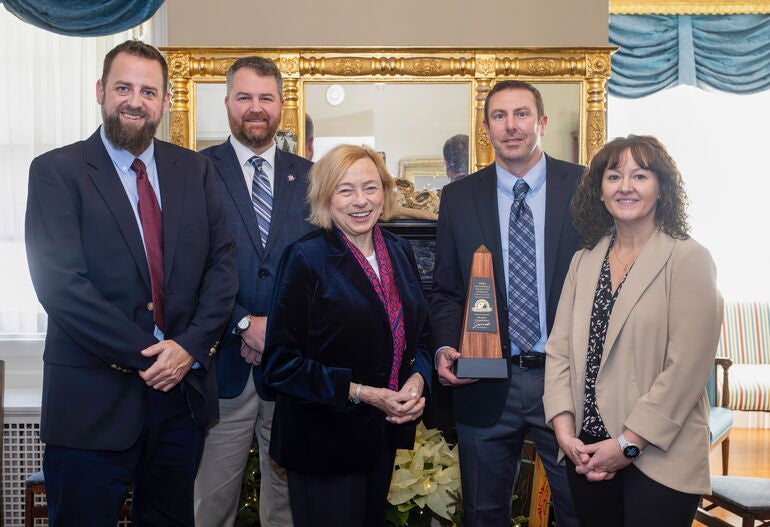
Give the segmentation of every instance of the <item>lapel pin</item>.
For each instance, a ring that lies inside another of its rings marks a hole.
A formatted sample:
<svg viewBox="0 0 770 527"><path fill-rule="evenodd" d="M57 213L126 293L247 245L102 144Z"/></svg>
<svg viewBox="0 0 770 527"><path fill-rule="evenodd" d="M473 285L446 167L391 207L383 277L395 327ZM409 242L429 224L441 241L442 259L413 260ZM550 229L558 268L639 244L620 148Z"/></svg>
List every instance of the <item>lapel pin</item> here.
<svg viewBox="0 0 770 527"><path fill-rule="evenodd" d="M295 180L295 176L290 174L287 177L287 179L289 182L293 182Z"/></svg>

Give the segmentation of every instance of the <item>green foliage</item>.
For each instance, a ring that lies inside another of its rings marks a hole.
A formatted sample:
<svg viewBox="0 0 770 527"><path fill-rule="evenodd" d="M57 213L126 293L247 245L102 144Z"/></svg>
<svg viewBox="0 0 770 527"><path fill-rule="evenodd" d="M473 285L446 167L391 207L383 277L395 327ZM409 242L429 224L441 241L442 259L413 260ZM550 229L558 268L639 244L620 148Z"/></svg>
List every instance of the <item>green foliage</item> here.
<svg viewBox="0 0 770 527"><path fill-rule="evenodd" d="M260 527L259 512L259 502L260 472L259 464L258 445L256 439L254 439L247 459L241 491L241 495L239 503L239 508L235 523L235 527Z"/></svg>

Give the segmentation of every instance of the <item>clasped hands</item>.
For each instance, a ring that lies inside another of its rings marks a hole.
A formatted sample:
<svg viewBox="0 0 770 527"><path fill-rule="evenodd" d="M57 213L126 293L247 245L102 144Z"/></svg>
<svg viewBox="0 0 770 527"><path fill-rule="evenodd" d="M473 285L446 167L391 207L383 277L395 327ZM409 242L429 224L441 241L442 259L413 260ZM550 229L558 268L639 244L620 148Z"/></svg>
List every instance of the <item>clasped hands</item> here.
<svg viewBox="0 0 770 527"><path fill-rule="evenodd" d="M156 361L151 367L143 371L139 371L140 376L147 386L160 391L167 392L176 386L190 370L195 360L185 349L173 340L163 340L140 351L144 357L155 357Z"/></svg>
<svg viewBox="0 0 770 527"><path fill-rule="evenodd" d="M379 388L368 386L362 386L359 395L361 402L374 406L386 414L386 420L395 424L401 424L418 419L423 413L425 406L425 397L422 396L424 381L420 373L414 373L407 380L403 386L398 392L385 388Z"/></svg>
<svg viewBox="0 0 770 527"><path fill-rule="evenodd" d="M265 341L267 317L251 316L251 321L248 329L240 334L241 340L240 354L246 363L252 365L260 365L265 345Z"/></svg>
<svg viewBox="0 0 770 527"><path fill-rule="evenodd" d="M565 438L557 438L560 447L575 465L577 473L585 476L588 481L593 482L613 479L618 471L629 465L632 462L623 455L617 440L613 438L607 439L600 442L586 445L575 435Z"/></svg>

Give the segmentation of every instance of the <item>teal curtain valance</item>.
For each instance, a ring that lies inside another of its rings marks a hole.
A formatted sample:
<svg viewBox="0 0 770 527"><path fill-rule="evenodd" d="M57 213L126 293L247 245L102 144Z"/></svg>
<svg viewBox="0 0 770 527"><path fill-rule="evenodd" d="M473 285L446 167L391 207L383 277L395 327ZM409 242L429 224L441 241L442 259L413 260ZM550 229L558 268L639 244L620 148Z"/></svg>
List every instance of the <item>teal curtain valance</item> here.
<svg viewBox="0 0 770 527"><path fill-rule="evenodd" d="M0 0L7 10L22 20L37 27L59 34L71 36L101 36L117 33L135 27L150 18L162 4L164 0L103 0L99 1L85 0Z"/></svg>
<svg viewBox="0 0 770 527"><path fill-rule="evenodd" d="M756 93L770 88L770 15L725 15L721 16L703 15L610 15L609 42L621 48L612 56L612 75L609 81L609 92L616 97L639 98L663 89L683 84L741 94Z"/></svg>

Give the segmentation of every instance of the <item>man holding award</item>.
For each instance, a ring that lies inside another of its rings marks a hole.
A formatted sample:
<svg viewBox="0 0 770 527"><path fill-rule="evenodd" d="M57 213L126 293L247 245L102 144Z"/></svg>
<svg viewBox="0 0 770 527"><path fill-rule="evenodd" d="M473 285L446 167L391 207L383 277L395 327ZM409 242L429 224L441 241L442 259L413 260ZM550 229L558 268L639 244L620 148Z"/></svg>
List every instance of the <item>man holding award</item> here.
<svg viewBox="0 0 770 527"><path fill-rule="evenodd" d="M545 343L553 322L565 275L580 241L568 209L584 167L552 158L543 153L541 142L548 121L538 89L525 82L510 80L498 82L486 97L484 127L495 151L497 162L444 188L439 215L431 313L436 349L436 366L441 384L454 387L453 400L459 447L465 521L468 527L510 525L511 501L524 439L529 433L545 465L559 527L579 526L567 485L565 468L556 464L558 447L552 430L545 423L542 401L544 387ZM496 324L483 322L487 303L496 309ZM505 363L501 375L498 367L483 367L484 361L498 365L501 353ZM489 283L495 289L491 295L484 295Z"/></svg>

